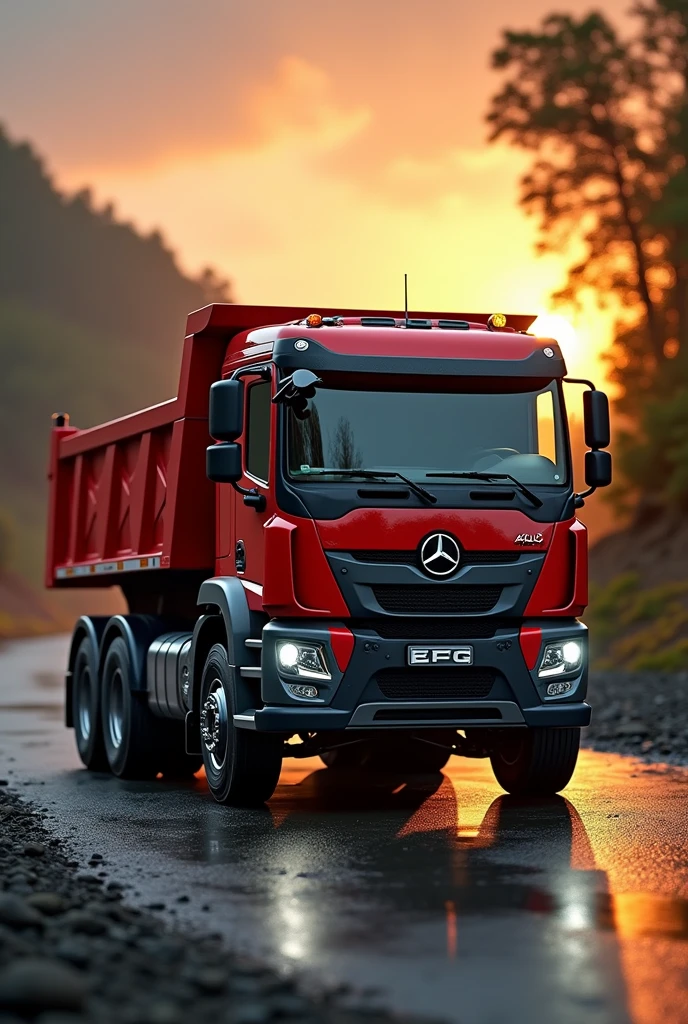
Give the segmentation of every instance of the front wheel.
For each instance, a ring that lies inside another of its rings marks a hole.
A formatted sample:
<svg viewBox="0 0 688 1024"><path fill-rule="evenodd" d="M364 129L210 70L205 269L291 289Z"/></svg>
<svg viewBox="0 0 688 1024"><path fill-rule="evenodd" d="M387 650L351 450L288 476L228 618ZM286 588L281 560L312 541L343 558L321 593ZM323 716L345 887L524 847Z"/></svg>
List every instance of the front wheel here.
<svg viewBox="0 0 688 1024"><path fill-rule="evenodd" d="M212 794L219 803L241 806L260 806L273 795L281 772L283 741L282 737L236 728L233 721L235 710L233 682L225 648L218 643L211 648L204 669L201 687L200 718L201 746L207 782Z"/></svg>
<svg viewBox="0 0 688 1024"><path fill-rule="evenodd" d="M509 793L515 795L551 796L561 791L570 781L576 766L580 743L580 728L530 728L526 729L505 730L495 738L490 756L492 767L498 783Z"/></svg>

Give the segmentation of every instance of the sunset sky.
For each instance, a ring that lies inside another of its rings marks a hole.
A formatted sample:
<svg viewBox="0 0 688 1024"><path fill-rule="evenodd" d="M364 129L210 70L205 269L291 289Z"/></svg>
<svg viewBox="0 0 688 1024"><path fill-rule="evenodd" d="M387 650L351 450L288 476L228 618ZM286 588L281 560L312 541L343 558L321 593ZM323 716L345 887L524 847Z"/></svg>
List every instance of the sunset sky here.
<svg viewBox="0 0 688 1024"><path fill-rule="evenodd" d="M500 78L489 69L489 56L505 27L528 28L553 9L585 13L591 5L583 0L463 3L450 0L117 0L0 0L0 119L13 137L33 140L59 185L71 190L90 184L98 200L113 200L118 212L144 229L160 226L188 271L210 262L233 279L237 301L391 307L403 301L403 272L409 273L411 306L451 311L496 310L545 313L549 291L561 281L563 261L533 256L534 225L517 209L517 179L526 162L518 151L486 145L485 110ZM576 324L577 338L562 337L572 372L595 372L595 354L608 340L608 323L591 306ZM604 12L620 18L629 0L606 0Z"/></svg>

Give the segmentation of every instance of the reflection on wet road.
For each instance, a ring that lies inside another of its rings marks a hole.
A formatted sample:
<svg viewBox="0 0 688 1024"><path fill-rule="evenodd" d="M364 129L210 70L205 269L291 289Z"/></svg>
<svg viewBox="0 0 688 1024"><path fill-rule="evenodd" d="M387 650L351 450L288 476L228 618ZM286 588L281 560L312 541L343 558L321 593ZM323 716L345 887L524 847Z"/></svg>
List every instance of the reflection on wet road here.
<svg viewBox="0 0 688 1024"><path fill-rule="evenodd" d="M442 776L353 778L345 785L316 759L286 762L278 791L265 811L234 811L215 805L200 779L187 786L153 783L125 783L79 770L71 734L61 727L61 675L67 642L60 638L8 645L0 651L0 771L24 785L27 795L50 809L58 832L69 835L85 860L94 850L105 855L109 875L129 883L145 903L162 901L180 918L223 933L234 947L263 956L282 969L296 969L315 983L350 982L360 989L375 988L386 1005L466 1024L605 1022L683 1024L688 1018L688 770L651 768L623 758L586 752L565 797L529 803L502 796L485 762L455 759Z"/></svg>

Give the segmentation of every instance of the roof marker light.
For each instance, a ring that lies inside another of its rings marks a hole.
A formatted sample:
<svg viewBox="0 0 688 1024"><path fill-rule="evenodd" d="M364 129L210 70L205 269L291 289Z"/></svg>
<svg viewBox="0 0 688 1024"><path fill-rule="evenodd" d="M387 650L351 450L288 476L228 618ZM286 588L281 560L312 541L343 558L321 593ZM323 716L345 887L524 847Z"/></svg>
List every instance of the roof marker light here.
<svg viewBox="0 0 688 1024"><path fill-rule="evenodd" d="M306 319L306 324L310 327L320 327L322 323L323 317L319 314L315 313L309 315Z"/></svg>
<svg viewBox="0 0 688 1024"><path fill-rule="evenodd" d="M488 328L492 330L495 328L502 328L506 326L507 322L507 318L505 314L501 313L494 313L489 318L487 322Z"/></svg>

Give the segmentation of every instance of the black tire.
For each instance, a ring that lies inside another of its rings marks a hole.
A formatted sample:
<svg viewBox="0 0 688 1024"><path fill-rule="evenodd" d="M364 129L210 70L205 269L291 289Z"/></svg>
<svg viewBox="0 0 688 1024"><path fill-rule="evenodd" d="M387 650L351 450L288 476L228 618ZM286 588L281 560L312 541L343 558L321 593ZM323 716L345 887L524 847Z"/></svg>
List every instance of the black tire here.
<svg viewBox="0 0 688 1024"><path fill-rule="evenodd" d="M520 796L552 796L564 789L571 779L576 766L580 743L580 728L529 728L531 729L506 730L494 740L490 760L497 781L509 794Z"/></svg>
<svg viewBox="0 0 688 1024"><path fill-rule="evenodd" d="M322 753L320 757L326 766L338 771L366 771L407 775L420 774L434 774L442 770L448 762L451 752L447 747L410 736L402 732L394 735L344 745ZM443 740L438 739L438 744Z"/></svg>
<svg viewBox="0 0 688 1024"><path fill-rule="evenodd" d="M236 728L233 723L235 704L232 673L224 646L217 644L210 649L204 669L201 686L200 717L201 746L207 782L213 796L219 803L237 806L261 806L273 795L281 772L283 743L283 737Z"/></svg>
<svg viewBox="0 0 688 1024"><path fill-rule="evenodd" d="M160 748L160 726L148 707L146 693L131 692L132 668L127 644L120 636L112 641L104 661L101 684L101 710L102 728L105 750L110 769L117 776L124 779L148 779L156 776L164 752Z"/></svg>
<svg viewBox="0 0 688 1024"><path fill-rule="evenodd" d="M107 772L109 768L104 746L100 710L100 688L98 678L98 653L90 639L87 635L82 640L77 650L74 663L72 678L71 710L77 749L81 761L89 771Z"/></svg>

